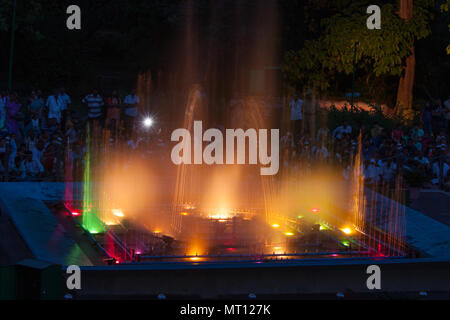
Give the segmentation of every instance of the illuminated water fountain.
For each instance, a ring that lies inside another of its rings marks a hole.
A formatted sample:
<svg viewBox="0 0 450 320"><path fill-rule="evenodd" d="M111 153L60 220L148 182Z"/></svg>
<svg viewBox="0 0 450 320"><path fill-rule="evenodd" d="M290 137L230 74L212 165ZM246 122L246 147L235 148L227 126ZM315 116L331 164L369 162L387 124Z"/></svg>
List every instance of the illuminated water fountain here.
<svg viewBox="0 0 450 320"><path fill-rule="evenodd" d="M142 158L142 150L130 151L125 142L111 141L107 132L98 132L94 127L93 134L87 133L82 198L70 181L66 185L66 206L74 217L106 253L106 258L114 258L121 262L142 261L188 261L193 262L225 260L280 260L319 257L329 258L371 256L404 256L404 215L397 202L384 200L380 203L376 193L368 192L364 185L361 154L361 141L353 164L350 182L342 182L335 169L318 164L312 169L299 161L297 169L290 169L275 176L261 176L259 166L245 165L226 166L186 165L174 166L166 154L167 163L158 163L159 154L148 159ZM181 70L170 84L171 90L181 92L178 96L172 95L171 115L177 127L192 132L195 121L202 120L208 127L222 119L214 119L215 113L207 98L215 95L219 76L212 66L220 64L219 57L209 53L203 73L198 60L198 36L192 14L193 7L188 2L181 50L184 54L177 58L174 69ZM267 5L260 7L255 20L264 21L263 34L254 41L255 51L243 57L236 52L234 75L229 81L234 94L248 86L243 73L253 66L273 66L277 64L277 46L274 41L277 30L276 8ZM239 93L240 106L223 112L220 116L226 119L230 128L263 129L283 126L266 116L261 95ZM150 72L139 76L138 88L147 112L150 105L151 83ZM237 7L236 23L242 19L242 8ZM400 193L393 193L391 199L400 200ZM267 87L274 87L277 83L273 80L268 82Z"/></svg>

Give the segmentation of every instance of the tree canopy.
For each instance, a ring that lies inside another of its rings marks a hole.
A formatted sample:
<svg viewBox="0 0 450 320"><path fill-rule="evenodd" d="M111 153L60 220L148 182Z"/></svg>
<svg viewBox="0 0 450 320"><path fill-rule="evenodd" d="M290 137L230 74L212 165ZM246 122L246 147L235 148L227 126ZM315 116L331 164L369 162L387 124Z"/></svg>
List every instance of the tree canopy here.
<svg viewBox="0 0 450 320"><path fill-rule="evenodd" d="M255 14L261 6L261 0L118 0L76 1L82 9L82 30L69 32L66 27L66 7L74 3L69 0L16 0L17 8L14 66L14 86L49 88L62 84L75 87L96 85L98 75L116 74L127 83L141 71L164 69L175 61L187 58L181 45L186 29L186 5L194 6L191 18L195 25L193 42L201 43L193 54L201 66L207 68L207 59L220 66L215 69L222 86L230 86L230 74L235 73L230 66L236 66L239 59L243 68L251 68L250 63L255 51L254 45L263 29L257 26L266 22ZM439 53L442 42L448 45L448 20L444 25L445 36L440 31L442 25L433 24L433 17L447 15L449 0L414 0L414 17L407 22L399 16L398 0L378 0L382 13L382 30L368 30L366 8L373 3L368 0L313 0L272 0L277 3L278 33L271 46L275 48L288 87L300 90L310 86L326 94L343 94L350 89L349 77L353 70L353 50L355 41L359 42L357 57L357 91L370 90L394 96L398 81L412 46L416 46L418 56L417 75L422 85L426 83L429 91L445 82L442 78L445 68L433 66L435 62L446 63ZM13 0L0 0L0 39L3 48L9 48ZM6 75L8 70L9 50L0 50L0 74ZM1 76L0 85L4 87L7 76ZM429 71L438 76L433 78ZM421 48L421 41L427 44Z"/></svg>
<svg viewBox="0 0 450 320"><path fill-rule="evenodd" d="M356 59L357 69L364 74L367 82L374 78L386 76L400 76L403 70L405 58L409 56L415 40L423 39L431 34L431 23L433 16L434 0L414 0L414 18L407 22L400 18L397 12L399 8L390 1L382 1L381 8L382 26L380 30L369 30L366 25L367 16L366 11L372 1L361 1L339 0L332 2L331 6L322 11L326 16L320 20L321 33L315 39L306 41L302 49L288 51L284 57L283 68L286 79L293 87L300 88L307 86L315 88L323 92L329 89L333 82L337 81L340 74L349 75L353 70L353 57L354 43L359 42Z"/></svg>

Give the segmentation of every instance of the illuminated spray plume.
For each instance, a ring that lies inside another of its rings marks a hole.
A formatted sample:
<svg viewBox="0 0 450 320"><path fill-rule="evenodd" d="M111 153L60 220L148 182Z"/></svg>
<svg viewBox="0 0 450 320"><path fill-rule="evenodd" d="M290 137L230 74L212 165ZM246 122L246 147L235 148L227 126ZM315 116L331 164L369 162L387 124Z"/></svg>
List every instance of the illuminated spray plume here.
<svg viewBox="0 0 450 320"><path fill-rule="evenodd" d="M235 164L242 165L246 164L246 158L248 155L250 165L257 165L259 158L259 163L265 166L260 169L261 175L277 175L279 168L279 129L274 129L270 130L270 141L271 151L269 156L268 151L268 129L261 129L257 130L252 128L245 131L242 129L227 129L225 139L220 129L209 129L203 133L203 126L202 121L194 121L194 135L192 143L191 134L187 129L177 129L172 134L172 142L178 141L179 142L173 149L171 155L172 162L177 165L200 165L204 164L209 165L231 165ZM209 143L203 151L203 145L204 141ZM237 157L237 163L235 159L235 152ZM192 162L192 152L194 159Z"/></svg>
<svg viewBox="0 0 450 320"><path fill-rule="evenodd" d="M99 207L94 206L93 202L95 198L94 189L94 183L91 179L91 157L92 153L91 146L91 140L90 129L89 124L87 128L86 139L86 152L84 160L83 188L83 214L82 221L83 227L91 233L95 234L105 231L101 221L97 215Z"/></svg>
<svg viewBox="0 0 450 320"><path fill-rule="evenodd" d="M352 188L351 201L351 209L354 214L354 219L353 224L356 229L363 232L365 228L365 210L366 202L364 191L364 176L362 158L362 132L360 132L358 139L358 150L354 162L353 167L353 171L351 177ZM347 227L344 232L347 234L351 234L351 230Z"/></svg>
<svg viewBox="0 0 450 320"><path fill-rule="evenodd" d="M254 51L244 55L236 50L233 78L226 79L233 91L235 104L221 111L211 103L219 85L220 71L217 67L221 62L212 50L208 56L207 69L203 76L198 60L198 38L192 5L188 5L181 47L177 52L182 52L173 69L180 70L178 76L168 79L171 89L180 94L167 96L168 104L184 108L171 110L170 116L175 128L180 127L191 142L190 161L195 164L195 154L200 165L189 165L189 161L182 161L175 167L170 160L170 149L144 160L138 149L147 151L145 144L132 151L125 143L111 142L107 133L87 134L83 185L83 227L93 232L102 232L102 227L109 230L106 245L113 256L128 256L120 253L123 246L145 255L187 255L192 262L204 261L203 255L214 253L272 254L285 256L290 253L304 253L320 247L322 238L328 239L330 234L339 240L338 246L329 250L356 250L363 255L370 247L374 254L399 255L395 248L400 248L404 225L401 220L402 212L399 207L386 208L387 201L377 201L368 196L364 184L360 140L357 154L353 161L351 178L348 183L342 182L339 170L317 160L311 165L297 155L281 153L278 174L262 176L258 166L250 165L255 159L255 149L244 147L246 157L239 157L239 146L235 143L233 164L226 165L228 152L222 154L222 161L205 161L204 153L209 146L212 157L217 155L212 150L217 137L226 143L226 132L211 131L206 140L203 133L196 137L196 120L207 128L217 128L216 124L223 119L221 128L242 128L244 134L251 128L258 134L262 130L281 126L268 115L261 98L254 94L242 94L243 89L249 86L245 75L251 62L254 68L277 65L276 45L277 25L276 8L261 5L256 13L259 21L264 21L261 32L267 36L253 39ZM151 78L149 72L138 77L138 93L143 102L145 114L151 103ZM149 137L160 123L158 115L158 121L143 117L139 128L153 128L144 133ZM236 6L236 25L247 21L241 7ZM268 130L265 138L267 156L274 146ZM386 217L385 233L377 223L381 210ZM267 88L275 86L274 79L267 82ZM219 120L214 118L218 111L224 112ZM257 148L256 159L261 159ZM284 161L289 162L289 166L283 166ZM249 142L252 137L243 138ZM221 9L214 7L213 12Z"/></svg>

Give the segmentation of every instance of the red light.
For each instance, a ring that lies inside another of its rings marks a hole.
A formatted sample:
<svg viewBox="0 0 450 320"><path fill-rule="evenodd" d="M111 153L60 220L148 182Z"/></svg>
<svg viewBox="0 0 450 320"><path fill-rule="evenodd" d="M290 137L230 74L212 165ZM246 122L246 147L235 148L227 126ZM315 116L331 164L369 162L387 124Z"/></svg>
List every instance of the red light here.
<svg viewBox="0 0 450 320"><path fill-rule="evenodd" d="M120 261L118 260L117 259L115 263L117 264L120 264Z"/></svg>
<svg viewBox="0 0 450 320"><path fill-rule="evenodd" d="M82 213L76 212L71 212L72 216L80 216L81 214Z"/></svg>
<svg viewBox="0 0 450 320"><path fill-rule="evenodd" d="M320 211L320 209L318 208L315 208L311 209L311 212L314 213L319 213Z"/></svg>
<svg viewBox="0 0 450 320"><path fill-rule="evenodd" d="M230 251L234 251L237 249L235 248L228 248L225 250Z"/></svg>

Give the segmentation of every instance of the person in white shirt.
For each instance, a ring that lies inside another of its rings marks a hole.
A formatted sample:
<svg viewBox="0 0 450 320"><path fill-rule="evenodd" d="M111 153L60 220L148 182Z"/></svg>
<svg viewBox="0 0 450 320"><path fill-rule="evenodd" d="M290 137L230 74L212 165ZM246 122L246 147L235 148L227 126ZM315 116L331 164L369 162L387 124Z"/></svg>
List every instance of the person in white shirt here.
<svg viewBox="0 0 450 320"><path fill-rule="evenodd" d="M48 108L48 119L55 119L52 121L56 121L59 125L61 122L61 116L62 106L58 98L58 91L54 89L53 95L50 95L47 100L46 105Z"/></svg>
<svg viewBox="0 0 450 320"><path fill-rule="evenodd" d="M333 132L333 137L336 139L341 140L343 135L346 134L351 135L352 131L352 127L346 122L344 122L344 125L342 125L336 128Z"/></svg>
<svg viewBox="0 0 450 320"><path fill-rule="evenodd" d="M284 149L289 149L294 147L294 140L292 135L291 132L288 131L280 140L281 146Z"/></svg>
<svg viewBox="0 0 450 320"><path fill-rule="evenodd" d="M381 159L380 159L376 162L377 170L377 174L379 181L382 178L385 171L385 168L387 164Z"/></svg>
<svg viewBox="0 0 450 320"><path fill-rule="evenodd" d="M296 97L290 102L291 112L291 119L292 127L294 134L294 136L300 135L302 131L303 109L303 100L300 99L298 95L296 95Z"/></svg>
<svg viewBox="0 0 450 320"><path fill-rule="evenodd" d="M395 162L392 160L388 160L386 164L383 167L383 173L382 171L383 180L386 182L392 182L392 181L395 176L397 170L397 166Z"/></svg>
<svg viewBox="0 0 450 320"><path fill-rule="evenodd" d="M370 162L367 162L364 169L364 175L368 184L374 183L378 181L379 175L378 177L379 172L375 159L371 159Z"/></svg>
<svg viewBox="0 0 450 320"><path fill-rule="evenodd" d="M440 165L439 161L436 161L433 165L433 176L435 177L432 181L432 183L436 185L439 184L440 180L440 173L441 175ZM443 162L443 166L442 170L443 172L443 180L445 181L448 177L448 175L450 168L447 162Z"/></svg>
<svg viewBox="0 0 450 320"><path fill-rule="evenodd" d="M44 172L44 169L40 161L33 155L32 155L30 151L29 151L25 154L25 158L20 165L20 170L22 174L20 177L25 178L26 175L30 176L35 177L39 175Z"/></svg>
<svg viewBox="0 0 450 320"><path fill-rule="evenodd" d="M71 122L68 122L67 127L67 131L66 129L65 136L66 140L71 144L76 142L78 139L78 133L74 126Z"/></svg>
<svg viewBox="0 0 450 320"><path fill-rule="evenodd" d="M328 149L324 146L317 148L316 153L316 159L320 161L326 161L328 159L329 155Z"/></svg>
<svg viewBox="0 0 450 320"><path fill-rule="evenodd" d="M131 136L135 122L136 118L138 115L138 108L140 101L140 100L136 93L136 90L133 89L130 94L126 96L124 100L125 110L125 126L127 134Z"/></svg>
<svg viewBox="0 0 450 320"><path fill-rule="evenodd" d="M428 158L423 155L423 153L419 153L421 154L415 157L414 156L414 160L418 162L420 164L426 167L428 167L430 164Z"/></svg>
<svg viewBox="0 0 450 320"><path fill-rule="evenodd" d="M327 141L330 134L330 130L328 129L326 125L322 125L321 128L320 127L317 134L316 143L318 143L320 145L325 145Z"/></svg>
<svg viewBox="0 0 450 320"><path fill-rule="evenodd" d="M351 168L350 163L347 167L342 170L342 176L343 176L345 180L349 180L350 178Z"/></svg>

